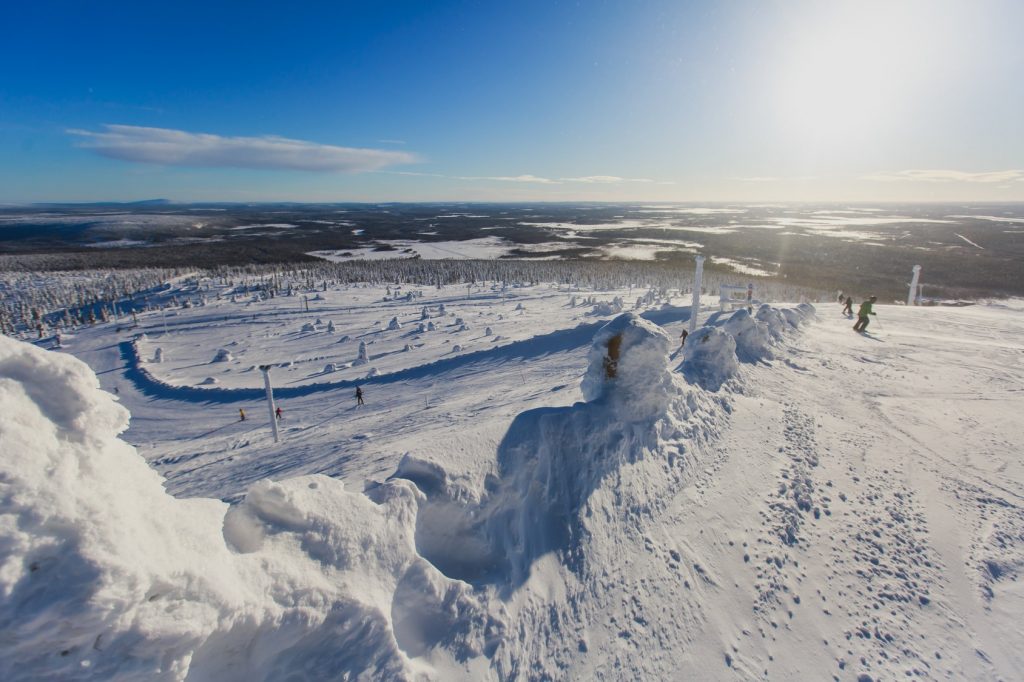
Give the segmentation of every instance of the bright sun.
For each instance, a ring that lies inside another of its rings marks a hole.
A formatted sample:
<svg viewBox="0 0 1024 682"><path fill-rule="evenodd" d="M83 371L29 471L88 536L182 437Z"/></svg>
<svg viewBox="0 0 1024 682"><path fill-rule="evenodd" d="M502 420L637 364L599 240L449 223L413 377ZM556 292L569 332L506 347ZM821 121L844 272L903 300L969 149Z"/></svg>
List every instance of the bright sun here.
<svg viewBox="0 0 1024 682"><path fill-rule="evenodd" d="M864 6L851 6L807 22L785 47L773 93L776 110L787 130L798 139L818 147L833 147L859 143L876 135L893 119L900 116L912 99L917 86L934 71L937 35L929 28L927 19L900 2L866 11Z"/></svg>

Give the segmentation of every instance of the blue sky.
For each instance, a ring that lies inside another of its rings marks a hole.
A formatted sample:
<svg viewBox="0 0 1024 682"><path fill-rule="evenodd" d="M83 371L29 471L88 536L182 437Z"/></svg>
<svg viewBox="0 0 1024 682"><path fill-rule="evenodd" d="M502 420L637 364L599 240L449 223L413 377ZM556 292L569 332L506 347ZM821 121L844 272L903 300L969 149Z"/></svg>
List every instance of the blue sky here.
<svg viewBox="0 0 1024 682"><path fill-rule="evenodd" d="M167 199L244 201L589 200L1024 200L1024 44L1015 33L1024 22L1024 3L1013 0L880 2L743 1L723 2L555 2L63 3L40 1L6 7L0 71L0 202Z"/></svg>

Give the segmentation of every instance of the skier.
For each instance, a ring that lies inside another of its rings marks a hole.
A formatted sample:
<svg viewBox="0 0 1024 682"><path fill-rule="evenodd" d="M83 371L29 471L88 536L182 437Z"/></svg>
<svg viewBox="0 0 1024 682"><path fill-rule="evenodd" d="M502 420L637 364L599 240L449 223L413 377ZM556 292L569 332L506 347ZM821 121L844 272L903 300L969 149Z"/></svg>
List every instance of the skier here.
<svg viewBox="0 0 1024 682"><path fill-rule="evenodd" d="M246 418L243 408L239 408L240 420L244 422Z"/></svg>
<svg viewBox="0 0 1024 682"><path fill-rule="evenodd" d="M357 406L361 406L364 405L363 394L361 387L357 386L355 395L357 400Z"/></svg>
<svg viewBox="0 0 1024 682"><path fill-rule="evenodd" d="M282 407L278 406L275 411L275 415L277 420L281 420L282 416Z"/></svg>
<svg viewBox="0 0 1024 682"><path fill-rule="evenodd" d="M681 346L685 345L685 342L688 335L688 330L684 329L683 329L680 336L680 344Z"/></svg>
<svg viewBox="0 0 1024 682"><path fill-rule="evenodd" d="M864 332L869 324L869 315L875 315L872 309L873 304L877 301L877 296L872 296L860 305L858 312L858 320L853 327L854 331L860 332Z"/></svg>
<svg viewBox="0 0 1024 682"><path fill-rule="evenodd" d="M853 300L851 296L847 296L845 302L845 306L843 310L843 314L850 316L852 316L853 312L852 310Z"/></svg>

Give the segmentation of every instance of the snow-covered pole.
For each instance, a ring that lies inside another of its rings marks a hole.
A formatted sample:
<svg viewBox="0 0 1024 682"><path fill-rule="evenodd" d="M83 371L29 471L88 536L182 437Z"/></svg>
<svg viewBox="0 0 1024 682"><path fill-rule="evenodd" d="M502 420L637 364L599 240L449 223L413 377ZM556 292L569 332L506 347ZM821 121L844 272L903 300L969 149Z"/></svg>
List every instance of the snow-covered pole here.
<svg viewBox="0 0 1024 682"><path fill-rule="evenodd" d="M276 410L270 378L269 372L271 367L270 365L261 365L260 370L262 371L264 380L268 406L274 442L279 442L279 433L276 415Z"/></svg>
<svg viewBox="0 0 1024 682"><path fill-rule="evenodd" d="M696 255L695 260L696 264L694 278L694 284L692 297L691 312L689 323L689 332L694 332L697 327L697 319L699 314L700 304L700 295L702 284L703 265L705 258L701 255Z"/></svg>
<svg viewBox="0 0 1024 682"><path fill-rule="evenodd" d="M913 266L913 273L912 280L909 286L907 305L910 306L914 305L917 292L921 268L920 264Z"/></svg>

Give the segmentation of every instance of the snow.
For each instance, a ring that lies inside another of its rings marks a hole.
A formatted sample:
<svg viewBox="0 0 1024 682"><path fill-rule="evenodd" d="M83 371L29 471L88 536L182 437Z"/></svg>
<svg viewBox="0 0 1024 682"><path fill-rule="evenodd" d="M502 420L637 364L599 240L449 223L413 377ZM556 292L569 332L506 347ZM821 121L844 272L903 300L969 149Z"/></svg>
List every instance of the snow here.
<svg viewBox="0 0 1024 682"><path fill-rule="evenodd" d="M374 243L392 247L387 250L375 250L376 246L370 246L343 250L310 252L309 254L331 261L340 262L350 260L405 258L417 257L430 260L443 259L487 259L498 258L511 252L515 245L499 237L485 237L460 241L423 242L411 240L378 240Z"/></svg>
<svg viewBox="0 0 1024 682"><path fill-rule="evenodd" d="M251 304L217 299L167 318L143 312L134 331L103 323L78 331L58 353L0 337L0 643L1 679L282 679L295 674L317 679L859 679L1015 679L1024 667L1024 466L1021 462L1024 302L1011 301L952 308L879 305L869 336L854 335L839 305L770 303L729 313L701 312L707 323L677 347L689 310L652 303L627 314L587 315L598 300L635 300L647 290L599 291L551 286L426 288L420 301L386 300L384 285L330 288L308 313L287 295ZM280 444L272 441L258 364L272 363L277 402L284 405ZM332 319L343 337L298 333L302 321ZM445 305L446 316L433 333L419 335L421 312ZM211 365L216 349L230 350L235 360ZM159 348L167 352L163 364L140 364ZM362 345L367 366L349 369ZM354 406L357 380L367 405ZM217 385L196 387L212 371ZM456 316L473 328L457 332ZM592 303L573 308L572 295Z"/></svg>

